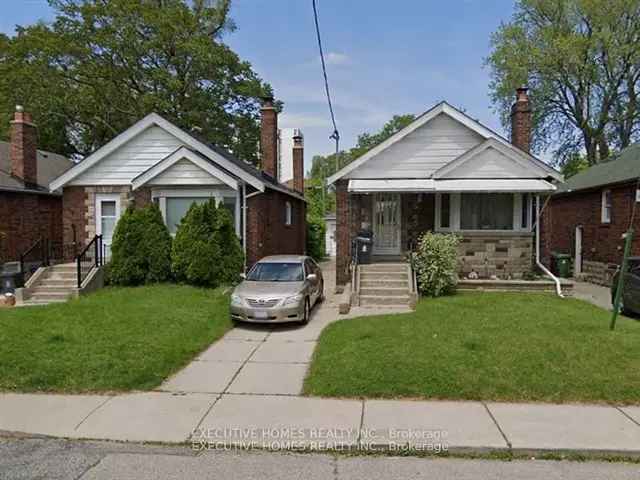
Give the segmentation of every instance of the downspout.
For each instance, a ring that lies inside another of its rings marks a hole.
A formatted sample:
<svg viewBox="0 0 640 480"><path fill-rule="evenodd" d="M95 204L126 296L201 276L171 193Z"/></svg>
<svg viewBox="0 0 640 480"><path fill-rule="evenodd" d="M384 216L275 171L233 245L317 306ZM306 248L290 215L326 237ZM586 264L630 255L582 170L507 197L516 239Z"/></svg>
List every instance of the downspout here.
<svg viewBox="0 0 640 480"><path fill-rule="evenodd" d="M247 202L246 187L246 183L242 182L242 227L243 231L242 238L244 257L244 270L246 273L247 267L247 228L246 224L247 216Z"/></svg>
<svg viewBox="0 0 640 480"><path fill-rule="evenodd" d="M564 298L561 288L561 284L559 279L554 275L544 266L540 260L540 220L541 216L540 203L540 196L536 194L536 219L535 230L536 239L535 237L536 249L536 265L549 277L555 282L556 292L559 297Z"/></svg>

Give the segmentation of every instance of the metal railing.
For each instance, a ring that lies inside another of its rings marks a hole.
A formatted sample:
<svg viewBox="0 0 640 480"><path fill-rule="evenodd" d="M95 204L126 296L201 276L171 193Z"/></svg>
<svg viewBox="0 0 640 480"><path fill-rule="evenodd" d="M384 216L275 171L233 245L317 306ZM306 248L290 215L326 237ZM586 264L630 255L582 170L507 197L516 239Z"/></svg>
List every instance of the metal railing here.
<svg viewBox="0 0 640 480"><path fill-rule="evenodd" d="M21 254L19 260L21 273L25 282L28 278L25 273L31 274L38 268L44 266L50 266L51 242L42 236L31 245L26 251ZM29 272L25 272L27 263L29 266Z"/></svg>
<svg viewBox="0 0 640 480"><path fill-rule="evenodd" d="M102 266L103 262L103 254L102 235L96 235L84 248L76 257L77 273L77 284L78 288L81 288L82 284L93 269Z"/></svg>

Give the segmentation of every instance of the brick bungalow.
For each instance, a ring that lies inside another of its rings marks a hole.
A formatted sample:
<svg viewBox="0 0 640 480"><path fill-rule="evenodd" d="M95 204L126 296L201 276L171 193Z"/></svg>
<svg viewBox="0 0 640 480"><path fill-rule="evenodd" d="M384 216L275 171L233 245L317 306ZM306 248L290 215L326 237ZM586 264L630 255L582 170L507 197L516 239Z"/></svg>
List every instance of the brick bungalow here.
<svg viewBox="0 0 640 480"><path fill-rule="evenodd" d="M30 115L18 106L10 125L10 142L0 142L0 262L16 260L41 237L51 242L53 247L58 250L62 243L62 197L60 191L50 191L48 185L55 178L71 167L73 163L61 155L37 149L37 128Z"/></svg>
<svg viewBox="0 0 640 480"><path fill-rule="evenodd" d="M345 284L350 279L351 242L361 228L366 227L373 231L373 256L381 259L399 257L407 252L424 231L457 232L462 238L459 250L459 274L465 276L474 271L479 277L518 278L533 268L535 203L536 197L554 192L562 176L555 170L529 153L531 126L531 108L526 87L517 90L512 112L511 142L446 102L441 102L420 116L415 121L332 176L328 181L335 185L337 198L337 284Z"/></svg>
<svg viewBox="0 0 640 480"><path fill-rule="evenodd" d="M306 220L306 202L304 198L303 157L303 140L300 134L294 139L292 152L294 179L292 188L278 182L278 121L272 98L265 99L261 112L261 171L222 149L201 140L154 113L148 115L51 183L51 190L63 189L63 231L65 243L73 242L74 231L78 232L80 244L87 245L97 235L102 235L105 253L108 258L114 227L123 211L130 205L140 207L153 202L157 203L170 232L175 233L177 226L191 204L215 198L218 203L228 208L234 219L237 233L245 250L248 267L263 256L275 254L303 254L305 250Z"/></svg>
<svg viewBox="0 0 640 480"><path fill-rule="evenodd" d="M640 199L636 191L637 179L640 174L640 143L627 148L607 161L596 165L569 178L552 197L544 211L542 241L543 258L549 263L552 252L572 254L574 275L594 283L610 286L612 276L622 259L624 241L621 235L628 230L633 205ZM632 255L640 255L640 208L633 224L635 232L632 248Z"/></svg>

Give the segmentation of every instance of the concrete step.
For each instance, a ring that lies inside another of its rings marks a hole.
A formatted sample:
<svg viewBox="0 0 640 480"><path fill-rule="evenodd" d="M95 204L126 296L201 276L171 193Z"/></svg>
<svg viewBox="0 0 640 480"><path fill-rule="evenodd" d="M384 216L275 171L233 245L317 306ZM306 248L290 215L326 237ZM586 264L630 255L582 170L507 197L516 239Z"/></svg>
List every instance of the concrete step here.
<svg viewBox="0 0 640 480"><path fill-rule="evenodd" d="M382 272L360 272L360 280L363 281L389 280L403 280L407 281L408 277L407 272L398 273Z"/></svg>
<svg viewBox="0 0 640 480"><path fill-rule="evenodd" d="M23 302L23 306L43 306L55 303L63 303L67 301L66 299L62 300L58 299L44 300L29 299Z"/></svg>
<svg viewBox="0 0 640 480"><path fill-rule="evenodd" d="M52 286L48 284L41 284L34 287L32 291L32 295L35 295L41 293L47 294L51 293L55 294L57 293L70 295L73 291L75 289L75 285L70 287L66 286Z"/></svg>
<svg viewBox="0 0 640 480"><path fill-rule="evenodd" d="M405 295L399 296L384 296L360 295L360 306L376 305L399 306L408 306L410 299L409 295Z"/></svg>
<svg viewBox="0 0 640 480"><path fill-rule="evenodd" d="M388 287L384 288L369 288L361 286L360 291L360 296L371 296L394 297L400 297L407 296L409 292L407 288L392 288Z"/></svg>
<svg viewBox="0 0 640 480"><path fill-rule="evenodd" d="M397 288L408 288L408 282L406 279L402 280L378 279L373 280L360 280L360 288L372 287L373 288L382 288L386 287Z"/></svg>
<svg viewBox="0 0 640 480"><path fill-rule="evenodd" d="M77 280L77 273L69 271L70 272L64 271L65 272L57 271L46 271L42 277L45 281L50 279L53 280L68 280L70 281Z"/></svg>
<svg viewBox="0 0 640 480"><path fill-rule="evenodd" d="M360 265L360 269L363 271L372 272L402 272L407 271L408 266L405 262L401 264L370 264Z"/></svg>
<svg viewBox="0 0 640 480"><path fill-rule="evenodd" d="M44 300L44 301L57 300L66 301L70 296L72 292L68 291L63 293L43 292L37 292L30 296L29 300L33 300L37 301Z"/></svg>
<svg viewBox="0 0 640 480"><path fill-rule="evenodd" d="M69 288L76 288L77 284L77 278L71 279L63 279L65 280L48 278L41 281L38 286L56 287Z"/></svg>

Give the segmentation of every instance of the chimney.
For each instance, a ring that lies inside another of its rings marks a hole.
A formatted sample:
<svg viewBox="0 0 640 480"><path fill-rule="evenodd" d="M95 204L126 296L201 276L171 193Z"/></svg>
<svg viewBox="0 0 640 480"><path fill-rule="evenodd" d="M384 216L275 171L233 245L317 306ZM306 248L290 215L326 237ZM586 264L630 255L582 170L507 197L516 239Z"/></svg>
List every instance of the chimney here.
<svg viewBox="0 0 640 480"><path fill-rule="evenodd" d="M21 179L27 184L37 185L37 130L30 114L24 111L23 106L16 106L14 118L11 122L10 147L11 174Z"/></svg>
<svg viewBox="0 0 640 480"><path fill-rule="evenodd" d="M273 97L264 97L261 112L261 165L262 171L273 178L277 181L278 179L277 163L278 145L278 136L277 113L273 103L274 101Z"/></svg>
<svg viewBox="0 0 640 480"><path fill-rule="evenodd" d="M521 87L516 90L516 102L512 105L511 114L511 143L515 146L528 153L530 150L530 144L532 124L532 112L529 100L527 87Z"/></svg>
<svg viewBox="0 0 640 480"><path fill-rule="evenodd" d="M304 195L304 143L302 134L300 130L296 129L294 132L293 141L293 189Z"/></svg>

